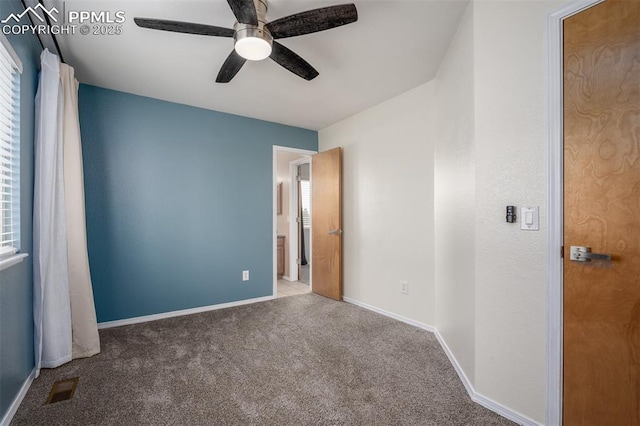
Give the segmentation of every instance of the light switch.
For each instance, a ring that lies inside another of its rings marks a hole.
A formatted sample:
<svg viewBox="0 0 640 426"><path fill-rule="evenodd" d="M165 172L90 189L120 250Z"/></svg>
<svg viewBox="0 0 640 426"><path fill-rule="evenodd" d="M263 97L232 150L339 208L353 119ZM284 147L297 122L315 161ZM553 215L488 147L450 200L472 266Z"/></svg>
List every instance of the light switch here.
<svg viewBox="0 0 640 426"><path fill-rule="evenodd" d="M521 230L539 230L539 207L521 207L521 213L520 217L522 218L521 223Z"/></svg>
<svg viewBox="0 0 640 426"><path fill-rule="evenodd" d="M528 210L525 214L525 224L528 226L532 226L533 224L533 213L529 211Z"/></svg>

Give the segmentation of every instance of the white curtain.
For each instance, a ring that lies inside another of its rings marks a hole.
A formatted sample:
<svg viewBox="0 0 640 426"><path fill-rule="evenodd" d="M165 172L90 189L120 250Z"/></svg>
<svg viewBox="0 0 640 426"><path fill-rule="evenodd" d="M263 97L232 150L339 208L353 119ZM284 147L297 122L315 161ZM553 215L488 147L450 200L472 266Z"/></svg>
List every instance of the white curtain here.
<svg viewBox="0 0 640 426"><path fill-rule="evenodd" d="M90 356L100 352L100 347L87 254L84 203L83 172L77 101L78 84L74 77L73 68L61 63L58 57L45 49L41 56L41 71L36 103L35 171L34 194L34 305L36 374L43 368L54 368L76 358Z"/></svg>

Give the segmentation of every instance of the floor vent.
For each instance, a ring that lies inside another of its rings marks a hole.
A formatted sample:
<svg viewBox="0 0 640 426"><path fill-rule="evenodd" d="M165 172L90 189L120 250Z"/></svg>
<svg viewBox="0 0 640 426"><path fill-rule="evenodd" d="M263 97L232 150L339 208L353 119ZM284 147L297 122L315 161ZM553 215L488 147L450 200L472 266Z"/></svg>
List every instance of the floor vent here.
<svg viewBox="0 0 640 426"><path fill-rule="evenodd" d="M75 376L75 378L58 381L54 383L48 396L47 400L45 404L50 404L58 402L72 399L74 395L77 385L79 378Z"/></svg>

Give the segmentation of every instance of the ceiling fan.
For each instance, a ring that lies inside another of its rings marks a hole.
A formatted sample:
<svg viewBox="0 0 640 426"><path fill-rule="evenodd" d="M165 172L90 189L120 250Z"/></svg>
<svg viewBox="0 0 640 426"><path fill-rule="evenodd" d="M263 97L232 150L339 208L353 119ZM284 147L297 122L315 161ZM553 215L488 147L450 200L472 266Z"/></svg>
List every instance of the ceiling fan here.
<svg viewBox="0 0 640 426"><path fill-rule="evenodd" d="M311 80L319 75L318 71L298 55L275 40L303 35L330 29L355 22L359 18L354 4L339 5L315 9L295 14L269 22L265 18L268 6L266 0L227 0L237 20L233 29L196 23L135 17L134 21L138 26L151 29L191 34L235 38L235 47L223 64L216 78L216 83L227 83L237 74L247 60L262 60L268 57L289 71L307 80Z"/></svg>

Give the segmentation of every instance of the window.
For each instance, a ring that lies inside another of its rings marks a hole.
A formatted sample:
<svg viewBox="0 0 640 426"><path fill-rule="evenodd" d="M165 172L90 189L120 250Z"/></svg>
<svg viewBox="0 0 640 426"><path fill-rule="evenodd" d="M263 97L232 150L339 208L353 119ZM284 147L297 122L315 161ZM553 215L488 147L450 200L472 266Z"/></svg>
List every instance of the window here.
<svg viewBox="0 0 640 426"><path fill-rule="evenodd" d="M301 191L301 200L302 212L303 228L310 228L310 222L311 218L310 213L311 209L310 198L311 197L310 190L310 181L302 180L300 185Z"/></svg>
<svg viewBox="0 0 640 426"><path fill-rule="evenodd" d="M20 83L21 63L4 35L0 35L0 262L20 251L20 127Z"/></svg>

